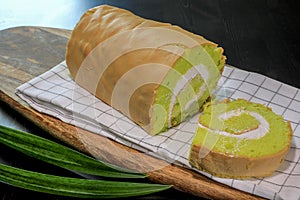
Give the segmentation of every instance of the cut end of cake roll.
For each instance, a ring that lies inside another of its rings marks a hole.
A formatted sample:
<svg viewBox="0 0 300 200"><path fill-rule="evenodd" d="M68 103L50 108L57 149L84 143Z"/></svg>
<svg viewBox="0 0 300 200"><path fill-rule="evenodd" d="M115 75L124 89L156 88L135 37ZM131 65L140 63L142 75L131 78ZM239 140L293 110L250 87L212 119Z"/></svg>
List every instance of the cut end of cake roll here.
<svg viewBox="0 0 300 200"><path fill-rule="evenodd" d="M241 99L233 101L227 101L209 103L204 106L203 114L200 115L198 128L193 140L189 158L190 164L196 168L207 172L215 176L229 178L239 178L241 179L253 177L263 177L271 175L283 162L291 144L292 136L292 130L289 122L285 122L282 116L276 114L269 108L261 104L251 102Z"/></svg>
<svg viewBox="0 0 300 200"><path fill-rule="evenodd" d="M205 101L210 97L210 93L215 87L225 64L226 58L223 54L223 49L216 44L198 35L194 34L174 25L141 18L126 10L107 5L103 5L91 9L85 13L75 27L67 46L66 57L66 62L72 77L79 85L87 90L104 102L121 112L152 135L158 134L178 124L198 112Z"/></svg>
<svg viewBox="0 0 300 200"><path fill-rule="evenodd" d="M213 92L220 77L224 66L225 60L222 48L216 46L204 44L190 49L186 49L184 53L174 64L172 68L165 77L157 89L153 105L158 107L153 107L154 111L152 112L151 125L152 125L151 129L154 134L168 129L179 124L187 118L192 116L200 111L203 105L209 98Z"/></svg>

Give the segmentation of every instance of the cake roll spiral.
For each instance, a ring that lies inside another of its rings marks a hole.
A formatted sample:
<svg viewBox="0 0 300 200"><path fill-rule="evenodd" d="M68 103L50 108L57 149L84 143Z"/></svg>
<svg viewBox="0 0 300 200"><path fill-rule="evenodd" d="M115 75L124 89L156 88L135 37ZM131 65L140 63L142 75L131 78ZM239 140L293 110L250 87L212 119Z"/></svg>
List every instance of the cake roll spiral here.
<svg viewBox="0 0 300 200"><path fill-rule="evenodd" d="M251 102L241 99L233 101L225 100L225 101L206 104L204 107L204 112L200 115L199 120L198 128L192 144L189 160L194 167L198 168L220 177L242 178L251 177L261 177L270 175L278 168L283 161L289 149L291 143L292 135L291 127L289 122L285 122L282 116L276 114L269 108L261 104Z"/></svg>

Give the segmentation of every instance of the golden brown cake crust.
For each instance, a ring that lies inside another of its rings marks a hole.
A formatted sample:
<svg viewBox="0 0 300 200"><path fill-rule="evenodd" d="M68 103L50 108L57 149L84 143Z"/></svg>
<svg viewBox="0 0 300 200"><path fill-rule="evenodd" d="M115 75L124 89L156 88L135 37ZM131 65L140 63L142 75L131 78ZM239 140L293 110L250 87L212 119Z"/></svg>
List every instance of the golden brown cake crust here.
<svg viewBox="0 0 300 200"><path fill-rule="evenodd" d="M200 44L206 44L217 45L212 42L207 40L201 36L194 34L183 29L177 26L172 25L168 23L157 22L152 20L145 19L133 14L129 10L122 9L107 5L102 5L91 9L84 13L80 20L77 24L73 31L69 42L67 47L66 58L67 64L73 68L78 68L84 59L90 52L90 51L100 43L118 33L138 28L155 27L163 27L171 29L182 33L192 38Z"/></svg>

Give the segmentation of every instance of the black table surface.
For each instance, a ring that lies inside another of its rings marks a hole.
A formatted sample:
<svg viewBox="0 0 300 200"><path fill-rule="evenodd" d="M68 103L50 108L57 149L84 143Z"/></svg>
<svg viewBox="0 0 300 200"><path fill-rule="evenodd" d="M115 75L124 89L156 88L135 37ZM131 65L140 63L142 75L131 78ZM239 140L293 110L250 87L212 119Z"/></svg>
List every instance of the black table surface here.
<svg viewBox="0 0 300 200"><path fill-rule="evenodd" d="M92 7L103 4L113 5L127 9L142 17L175 24L215 42L224 48L227 59L227 63L236 67L250 71L257 72L293 86L300 88L300 22L299 1L295 0L178 0L66 0L41 1L25 0L21 1L15 0L0 0L0 30L17 26L41 26L72 29L84 11ZM52 174L76 177L81 177L72 172L37 161L0 144L0 162L26 169ZM12 110L2 102L0 102L0 124L37 134L59 142ZM69 199L69 198L50 195L29 191L0 183L0 199L22 199L26 197L37 199ZM139 199L196 199L196 197L172 189L161 193L139 197Z"/></svg>

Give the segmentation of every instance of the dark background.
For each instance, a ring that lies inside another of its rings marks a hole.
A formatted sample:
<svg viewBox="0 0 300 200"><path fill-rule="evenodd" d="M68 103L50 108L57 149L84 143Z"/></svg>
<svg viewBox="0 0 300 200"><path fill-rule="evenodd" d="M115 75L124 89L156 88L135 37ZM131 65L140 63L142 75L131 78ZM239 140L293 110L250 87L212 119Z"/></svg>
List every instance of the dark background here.
<svg viewBox="0 0 300 200"><path fill-rule="evenodd" d="M72 29L84 11L97 5L108 4L128 9L140 16L151 19L175 24L215 42L224 48L227 59L227 63L239 68L263 74L293 86L300 88L300 11L299 0L109 0L105 1L97 0L56 0L48 1L26 0L22 1L12 0L8 1L0 0L0 30L17 26L42 26ZM58 175L80 177L73 173L32 159L12 150L0 144L0 162L27 169ZM56 140L32 124L9 108L0 101L0 124L31 132L53 140ZM26 195L32 199L70 199L52 195L48 195L27 191L0 183L0 199L23 199ZM142 197L139 199L195 199L195 197L171 189L167 191Z"/></svg>

